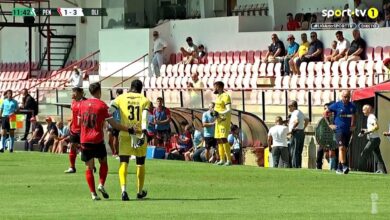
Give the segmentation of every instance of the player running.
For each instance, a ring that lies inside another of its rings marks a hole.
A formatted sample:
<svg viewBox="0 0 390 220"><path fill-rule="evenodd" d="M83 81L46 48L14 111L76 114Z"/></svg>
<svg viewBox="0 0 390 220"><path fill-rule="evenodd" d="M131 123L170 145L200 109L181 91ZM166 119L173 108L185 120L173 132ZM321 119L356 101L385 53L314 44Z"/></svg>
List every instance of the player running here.
<svg viewBox="0 0 390 220"><path fill-rule="evenodd" d="M71 111L72 117L71 115L70 132L70 148L69 157L70 165L69 169L64 171L66 173L76 173L75 163L77 155L77 148L79 147L80 143L80 126L78 118L78 115L81 102L82 101L86 99L84 96L83 89L78 87L74 87L73 89L72 87L72 98L73 100L71 104Z"/></svg>
<svg viewBox="0 0 390 220"><path fill-rule="evenodd" d="M213 116L216 117L215 130L215 138L217 142L218 146L218 150L220 158L220 161L216 165L223 165L228 166L232 165L230 147L227 140L228 136L230 132L231 120L231 100L230 95L224 92L224 83L220 81L214 82L214 92L217 96L215 103L214 111Z"/></svg>
<svg viewBox="0 0 390 220"><path fill-rule="evenodd" d="M141 80L134 80L131 84L130 92L118 96L113 102L111 106L111 112L118 110L120 115L120 122L121 126L128 127L128 133L120 129L121 131L119 135L119 155L120 159L119 176L122 193L122 201L128 201L129 199L126 189L126 182L127 170L130 156L132 155L136 156L136 163L137 167L136 171L137 175L137 199L142 199L147 195L147 191L143 190L145 175L145 163L147 140L146 142L150 101L145 96L141 94L143 86Z"/></svg>
<svg viewBox="0 0 390 220"><path fill-rule="evenodd" d="M92 196L92 200L101 200L96 194L94 176L93 171L95 166L94 163L94 158L98 159L100 164L99 175L99 184L98 189L102 194L102 196L106 199L110 198L104 187L108 171L107 154L104 139L104 133L103 128L104 124L107 119L112 119L112 117L109 113L109 108L104 102L100 100L101 96L101 87L100 83L94 83L89 86L89 90L92 96L92 98L85 100L80 103L78 116L80 120L81 136L80 140L81 142L81 160L85 162L86 168L86 179Z"/></svg>

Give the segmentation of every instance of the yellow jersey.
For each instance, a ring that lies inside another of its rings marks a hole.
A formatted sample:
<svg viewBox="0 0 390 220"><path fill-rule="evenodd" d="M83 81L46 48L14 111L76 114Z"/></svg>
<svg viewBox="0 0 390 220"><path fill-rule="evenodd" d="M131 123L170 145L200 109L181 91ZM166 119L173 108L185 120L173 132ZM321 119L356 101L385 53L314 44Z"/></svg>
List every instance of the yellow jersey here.
<svg viewBox="0 0 390 220"><path fill-rule="evenodd" d="M140 135L142 130L142 112L145 110L149 110L150 102L142 93L126 93L119 96L113 101L111 105L119 112L119 120L121 125L128 127L134 127L137 132L137 135ZM145 156L141 154L146 153L146 142L142 149L137 150L131 147L135 142L127 132L121 131L119 135L119 155L126 155Z"/></svg>
<svg viewBox="0 0 390 220"><path fill-rule="evenodd" d="M309 44L310 46L309 42L304 42L306 43L301 43L300 47L299 45L298 53L299 57L303 56L308 50L309 48Z"/></svg>
<svg viewBox="0 0 390 220"><path fill-rule="evenodd" d="M215 105L214 110L220 113L226 110L226 105L231 104L231 100L230 95L224 92L221 94L217 95L215 102Z"/></svg>

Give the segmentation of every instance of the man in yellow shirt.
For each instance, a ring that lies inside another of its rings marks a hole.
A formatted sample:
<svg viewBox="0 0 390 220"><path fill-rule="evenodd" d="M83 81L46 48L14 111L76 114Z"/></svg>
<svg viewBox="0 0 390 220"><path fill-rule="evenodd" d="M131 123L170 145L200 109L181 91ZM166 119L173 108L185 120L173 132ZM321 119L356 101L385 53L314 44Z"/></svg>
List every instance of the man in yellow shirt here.
<svg viewBox="0 0 390 220"><path fill-rule="evenodd" d="M141 80L134 80L131 84L130 92L118 96L113 102L111 106L111 112L118 110L120 117L120 126L129 128L128 132L121 130L119 136L119 155L120 159L119 176L122 193L122 200L127 202L129 198L126 191L126 182L127 170L130 156L132 155L136 156L136 163L137 167L136 171L137 181L137 199L142 199L147 195L147 191L143 190L145 174L145 163L147 144L146 138L147 134L148 119L150 102L145 96L141 94L143 86Z"/></svg>
<svg viewBox="0 0 390 220"><path fill-rule="evenodd" d="M227 139L230 131L231 119L231 99L230 95L224 92L224 83L220 81L214 82L214 93L217 97L216 96L214 111L212 114L216 118L215 129L215 133L214 137L218 144L218 149L220 160L216 165L222 165L229 166L232 164L231 159L230 145L228 143Z"/></svg>
<svg viewBox="0 0 390 220"><path fill-rule="evenodd" d="M308 53L309 45L310 45L307 39L307 34L302 32L301 37L302 42L298 49L297 53L289 60L290 67L294 75L295 74L299 74L299 66L297 65L297 61L302 58Z"/></svg>

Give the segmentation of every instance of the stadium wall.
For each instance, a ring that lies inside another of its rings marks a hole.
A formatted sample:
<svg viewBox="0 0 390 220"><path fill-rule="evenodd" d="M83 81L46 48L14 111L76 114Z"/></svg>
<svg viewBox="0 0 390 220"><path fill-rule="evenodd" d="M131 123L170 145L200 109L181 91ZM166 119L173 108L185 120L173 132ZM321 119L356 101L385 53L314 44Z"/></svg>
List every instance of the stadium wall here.
<svg viewBox="0 0 390 220"><path fill-rule="evenodd" d="M244 18L237 16L233 17L227 17L203 19L183 20L177 20L168 22L153 29L131 29L127 30L119 29L101 30L99 33L99 48L101 51L101 75L105 76L122 66L138 58L147 52L152 55L153 42L151 36L151 32L155 30L159 31L162 38L168 43L168 47L165 53L165 62L168 62L170 53L177 53L180 47L186 47L185 37L191 36L196 44L204 44L208 51L247 50L266 50L271 42L271 33L277 33L280 39L287 45L286 36L291 33L295 35L296 41L300 42L300 34L305 33L309 34L311 31L297 31L293 32L281 31L245 32L240 30L251 26L255 29L262 29L269 21L269 17L257 17L260 20ZM390 28L380 28L378 29L361 29L361 37L367 41L369 47L390 45L390 38L383 38L390 35ZM319 39L323 42L325 47L330 47L332 41L335 40L335 34L336 30L325 30L321 31L317 31ZM344 35L348 40L353 41L352 29L343 29ZM145 66L143 62L137 66Z"/></svg>

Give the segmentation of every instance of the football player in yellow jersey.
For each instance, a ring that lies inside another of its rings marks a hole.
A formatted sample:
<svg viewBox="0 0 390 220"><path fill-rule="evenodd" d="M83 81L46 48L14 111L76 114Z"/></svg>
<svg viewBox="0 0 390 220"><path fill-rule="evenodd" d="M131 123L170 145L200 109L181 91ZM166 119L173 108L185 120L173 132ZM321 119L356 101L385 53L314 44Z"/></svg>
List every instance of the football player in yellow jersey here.
<svg viewBox="0 0 390 220"><path fill-rule="evenodd" d="M217 96L215 102L214 112L213 114L216 118L215 129L215 133L214 137L216 140L218 145L218 149L220 160L217 164L222 165L230 166L232 164L231 159L231 153L230 146L227 140L230 130L231 120L231 100L230 95L224 92L224 84L221 80L214 83L214 92Z"/></svg>
<svg viewBox="0 0 390 220"><path fill-rule="evenodd" d="M143 86L141 80L134 80L131 84L130 92L120 95L112 102L111 111L119 110L120 119L120 125L129 128L127 133L122 128L119 137L119 154L120 159L119 176L122 193L122 201L128 201L129 199L126 189L126 184L127 170L130 156L132 155L136 156L137 190L137 199L142 199L147 195L147 191L143 190L145 174L145 162L147 146L147 140L146 142L147 132L148 118L150 102L145 96L141 94Z"/></svg>

